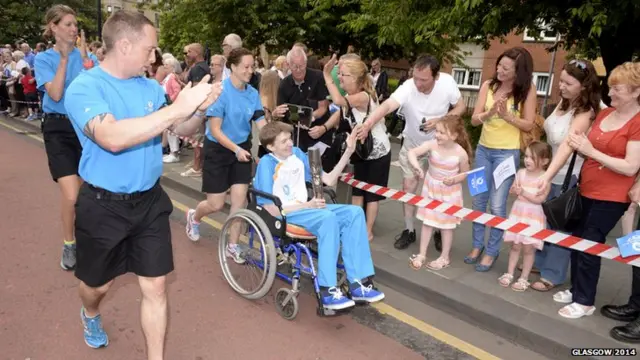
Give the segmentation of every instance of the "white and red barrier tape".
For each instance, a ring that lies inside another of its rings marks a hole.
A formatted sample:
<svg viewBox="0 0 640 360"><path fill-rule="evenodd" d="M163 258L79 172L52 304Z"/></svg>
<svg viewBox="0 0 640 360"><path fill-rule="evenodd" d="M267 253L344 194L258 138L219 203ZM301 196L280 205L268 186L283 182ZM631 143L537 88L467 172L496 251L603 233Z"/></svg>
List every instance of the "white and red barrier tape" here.
<svg viewBox="0 0 640 360"><path fill-rule="evenodd" d="M622 258L617 247L607 245L537 226L530 225L512 220L435 200L410 193L370 184L354 179L352 174L344 174L340 180L353 187L391 199L418 207L430 209L442 213L503 230L523 235L571 249L634 266L640 266L640 256Z"/></svg>
<svg viewBox="0 0 640 360"><path fill-rule="evenodd" d="M640 256L635 256L623 258L616 247L577 237L556 231L523 223L478 211L419 196L411 193L371 184L354 179L352 174L346 173L341 176L340 180L353 187L394 200L422 208L427 208L442 213L503 230L527 236L566 248L583 252L622 263L640 267ZM177 136L195 146L202 146L202 143L187 137Z"/></svg>

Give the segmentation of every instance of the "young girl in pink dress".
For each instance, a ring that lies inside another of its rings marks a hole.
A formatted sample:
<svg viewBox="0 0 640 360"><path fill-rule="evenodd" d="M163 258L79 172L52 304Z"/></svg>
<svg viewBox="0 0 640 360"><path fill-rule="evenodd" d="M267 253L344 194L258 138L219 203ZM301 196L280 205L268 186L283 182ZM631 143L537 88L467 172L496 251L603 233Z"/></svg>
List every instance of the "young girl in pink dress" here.
<svg viewBox="0 0 640 360"><path fill-rule="evenodd" d="M546 227L546 220L541 203L546 200L551 186L547 186L539 195L538 184L551 160L552 152L551 146L545 142L534 141L526 148L524 162L525 167L516 173L516 178L509 192L518 196L511 209L509 219L526 224ZM528 278L534 263L536 249L541 251L544 243L540 240L506 231L504 235L504 243L513 242L509 256L508 271L499 278L499 284L504 287L510 287L515 291L526 291L530 285ZM523 264L520 278L512 285L515 269L522 251L523 255Z"/></svg>
<svg viewBox="0 0 640 360"><path fill-rule="evenodd" d="M457 116L444 116L436 125L435 140L427 141L420 146L409 151L408 156L409 161L417 175L425 179L421 196L459 206L463 206L463 199L461 182L465 180L466 174L470 167L469 159L472 158L472 148L462 119ZM429 269L440 270L450 265L450 254L453 238L453 230L461 223L459 218L424 208L418 208L417 218L423 222L421 233L419 254L412 255L408 263L413 269L418 270L422 268L426 259L426 253L434 228L440 229L442 238L442 251L440 257L426 265ZM429 166L426 175L420 165L417 158L425 155L428 157Z"/></svg>

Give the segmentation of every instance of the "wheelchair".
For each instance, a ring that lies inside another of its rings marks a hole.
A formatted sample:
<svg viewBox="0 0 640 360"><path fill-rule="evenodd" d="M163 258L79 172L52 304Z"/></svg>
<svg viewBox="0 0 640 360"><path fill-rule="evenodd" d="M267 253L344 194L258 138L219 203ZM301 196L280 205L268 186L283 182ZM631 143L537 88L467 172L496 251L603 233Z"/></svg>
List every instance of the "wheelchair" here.
<svg viewBox="0 0 640 360"><path fill-rule="evenodd" d="M300 226L287 223L286 216L275 217L256 203L258 196L271 201L282 213L282 204L279 198L271 194L262 192L250 186L248 192L248 204L245 209L241 209L230 215L222 227L219 244L219 259L225 279L235 292L249 300L257 300L263 298L272 289L276 276L291 285L290 289L285 287L278 289L273 298L277 312L285 319L292 320L297 316L299 310L298 299L301 275L311 276L318 305L317 316L333 316L345 313L348 309L337 311L323 308L317 277L317 253L316 237ZM232 274L233 268L244 268L252 266L260 270L262 274L257 276L258 283L255 289L245 289ZM338 286L345 295L349 289L343 264L339 257L337 266ZM239 254L230 258L226 252L230 237L235 237L239 250ZM327 203L337 203L334 189L324 187L324 193ZM233 223L240 220L247 223L249 229L242 229ZM312 195L311 183L306 183L310 199Z"/></svg>

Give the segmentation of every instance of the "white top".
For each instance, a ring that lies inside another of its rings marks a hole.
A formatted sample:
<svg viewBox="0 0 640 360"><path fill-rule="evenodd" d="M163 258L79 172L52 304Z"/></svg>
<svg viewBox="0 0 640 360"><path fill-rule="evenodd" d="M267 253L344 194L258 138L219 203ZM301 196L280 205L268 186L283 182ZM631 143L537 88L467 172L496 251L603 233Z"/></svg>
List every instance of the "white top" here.
<svg viewBox="0 0 640 360"><path fill-rule="evenodd" d="M378 121L371 130L371 135L373 138L373 149L367 160L378 159L388 154L391 148L389 137L386 131L386 126L384 121ZM354 107L352 105L352 111L356 124L362 124L365 120L366 110L362 112ZM369 115L380 105L375 102L373 98L370 98L370 104Z"/></svg>
<svg viewBox="0 0 640 360"><path fill-rule="evenodd" d="M406 124L403 132L404 144L409 149L416 147L427 141L435 138L435 131L423 132L419 130L423 119L428 120L441 117L447 114L451 106L456 105L462 96L455 81L451 75L441 72L438 77L430 94L425 94L418 91L413 78L409 79L396 89L390 97L399 103L402 109Z"/></svg>
<svg viewBox="0 0 640 360"><path fill-rule="evenodd" d="M277 196L281 201L283 206L294 204L300 204L306 202L308 197L308 193L305 181L305 166L302 160L297 157L294 153L285 160L281 160L272 154L268 154L278 161L273 177L273 195Z"/></svg>
<svg viewBox="0 0 640 360"><path fill-rule="evenodd" d="M16 70L21 76L22 72L21 74L22 69L26 67L26 68L30 69L30 67L28 63L23 59L22 59L18 61L16 65Z"/></svg>
<svg viewBox="0 0 640 360"><path fill-rule="evenodd" d="M560 145L568 135L572 119L574 118L575 108L562 115L557 114L559 106L558 108L557 106L553 113L546 118L544 124L544 129L546 134L547 142L552 148L552 154L555 156ZM562 185L566 176L571 159L570 157L552 180L552 184ZM578 176L582 167L584 160L582 156L577 156L572 174Z"/></svg>

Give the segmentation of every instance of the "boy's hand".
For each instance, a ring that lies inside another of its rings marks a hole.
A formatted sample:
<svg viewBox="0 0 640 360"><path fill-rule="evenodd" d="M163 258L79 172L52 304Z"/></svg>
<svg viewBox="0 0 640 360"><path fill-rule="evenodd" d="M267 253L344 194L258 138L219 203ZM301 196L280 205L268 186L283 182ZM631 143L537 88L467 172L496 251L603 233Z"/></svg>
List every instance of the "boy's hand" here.
<svg viewBox="0 0 640 360"><path fill-rule="evenodd" d="M326 202L324 198L312 198L308 203L310 208L314 209L318 209L325 208L326 206Z"/></svg>

